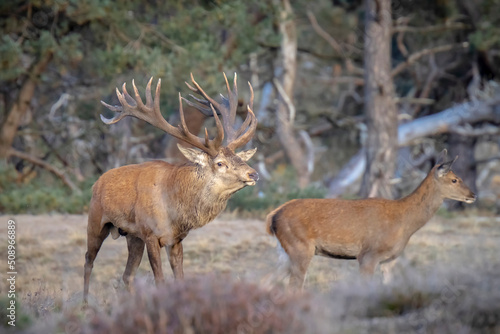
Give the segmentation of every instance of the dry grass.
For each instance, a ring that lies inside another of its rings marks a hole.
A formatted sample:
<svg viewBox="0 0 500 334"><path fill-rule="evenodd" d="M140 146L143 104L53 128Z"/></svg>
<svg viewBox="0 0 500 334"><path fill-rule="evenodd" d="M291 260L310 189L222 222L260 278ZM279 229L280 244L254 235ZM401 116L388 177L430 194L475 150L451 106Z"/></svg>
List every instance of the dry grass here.
<svg viewBox="0 0 500 334"><path fill-rule="evenodd" d="M494 332L500 330L500 218L475 214L447 218L435 217L421 230L414 235L406 248L404 260L395 269L395 282L385 286L380 283L380 273L370 282L360 281L356 261L346 261L315 257L309 269L305 287L312 294L299 298L312 308L303 314L301 321L312 321L316 326L308 332L378 332L382 333L419 332L449 333L468 332ZM207 301L200 304L196 302L196 292L206 296L211 289L220 290L226 285L239 295L249 291L248 298L264 298L270 289L282 286L284 282L278 279L275 240L266 234L263 221L225 216L199 230L192 231L183 243L185 253L184 266L186 275L194 278L183 283L173 283L170 267L164 257L164 271L169 281L168 290L153 291L152 273L146 255L143 259L137 275L139 281L144 282L128 307L124 301L122 290L121 276L125 267L127 253L125 239L106 240L95 262L90 287L94 307L103 317L94 320L109 331L120 318L127 317L127 312L138 311L133 305L153 303L168 314L177 300L174 293L172 305L147 299L150 294L167 297L174 291L182 296L185 307L196 309L203 314L212 308L218 313L218 308ZM6 222L10 217L17 221L18 265L17 291L23 310L34 322L29 332L37 333L64 332L68 333L89 332L102 332L101 327L92 327L89 316L81 313L80 307L86 235L86 215L19 215L12 217L3 216L0 231L0 256L6 258ZM217 303L223 302L230 310L250 307L242 296L241 303L229 298L227 293L209 295ZM290 312L298 312L296 306L290 305L285 308L282 304L283 313L275 313L271 318L278 322ZM192 322L206 321L189 318L189 327L177 327L174 332L200 332L200 327L192 327ZM143 318L159 319L148 306L143 308ZM181 291L188 289L190 283L195 287L192 294L182 295ZM272 327L250 328L256 333L277 328ZM3 279L0 283L2 296L7 287ZM295 331L289 327L286 332L299 332L299 323ZM65 323L75 324L75 328L65 328ZM297 304L294 296L290 296L290 303ZM209 315L217 319L222 314ZM235 321L227 325L234 329Z"/></svg>

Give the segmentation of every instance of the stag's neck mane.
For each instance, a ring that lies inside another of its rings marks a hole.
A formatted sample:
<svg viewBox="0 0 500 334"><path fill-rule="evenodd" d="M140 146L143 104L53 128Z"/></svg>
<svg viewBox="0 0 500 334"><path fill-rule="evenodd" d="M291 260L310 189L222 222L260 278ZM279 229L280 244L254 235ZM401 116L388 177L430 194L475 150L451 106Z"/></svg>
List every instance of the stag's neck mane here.
<svg viewBox="0 0 500 334"><path fill-rule="evenodd" d="M203 172L200 167L190 164L176 166L176 167L169 177L175 180L167 180L169 185L170 203L175 202L177 211L177 218L175 223L189 229L202 227L217 217L218 214L225 209L228 200L235 191L221 191L213 182L209 174Z"/></svg>

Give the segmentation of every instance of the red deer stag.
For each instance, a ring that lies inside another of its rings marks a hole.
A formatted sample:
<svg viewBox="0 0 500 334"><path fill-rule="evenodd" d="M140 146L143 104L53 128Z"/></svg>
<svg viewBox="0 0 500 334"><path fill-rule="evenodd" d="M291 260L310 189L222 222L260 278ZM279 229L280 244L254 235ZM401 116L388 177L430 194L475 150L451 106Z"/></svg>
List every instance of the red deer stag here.
<svg viewBox="0 0 500 334"><path fill-rule="evenodd" d="M211 140L206 129L204 139L193 134L186 127L182 105L183 98L179 95L180 126L174 127L163 118L160 109L160 79L157 85L154 100L151 93L151 77L146 88L146 105L142 100L133 81L134 99L129 95L124 84L122 93L116 88L117 96L121 105L113 106L101 101L103 105L116 113L112 119L101 118L104 123L113 124L128 116L136 117L195 147L189 148L178 145L179 150L191 162L180 165L173 165L163 161L153 161L116 168L104 173L93 186L93 193L89 208L87 249L84 270L84 301L87 301L90 277L94 261L103 242L110 233L115 239L122 235L126 236L129 255L123 277L124 283L129 286L141 261L145 246L157 285L164 280L159 249L166 246L169 262L176 279L183 278L183 252L182 241L191 229L202 227L214 219L225 207L230 196L246 186L253 186L259 178L257 172L245 163L255 154L256 149L235 153L236 149L248 143L255 133L257 120L253 112L253 91L249 82L251 97L246 118L239 128L235 129L235 120L238 97L236 73L232 91L225 75L228 97L221 95L222 102L218 103L207 95L194 79L191 73L192 86L186 82L187 86L203 98L193 97L197 103L184 100L205 114L213 113L218 134ZM217 115L222 115L222 124Z"/></svg>
<svg viewBox="0 0 500 334"><path fill-rule="evenodd" d="M471 203L475 202L476 196L450 168L455 160L436 164L427 176L413 193L399 200L391 200L379 198L373 198L354 200L330 199L300 199L287 202L270 213L267 217L268 232L276 237L281 247L287 254L290 278L289 286L302 289L309 264L314 254L339 259L358 259L361 273L365 276L371 276L378 264L392 261L402 253L411 236L428 222L441 205L445 198ZM441 161L445 160L446 150L443 150Z"/></svg>

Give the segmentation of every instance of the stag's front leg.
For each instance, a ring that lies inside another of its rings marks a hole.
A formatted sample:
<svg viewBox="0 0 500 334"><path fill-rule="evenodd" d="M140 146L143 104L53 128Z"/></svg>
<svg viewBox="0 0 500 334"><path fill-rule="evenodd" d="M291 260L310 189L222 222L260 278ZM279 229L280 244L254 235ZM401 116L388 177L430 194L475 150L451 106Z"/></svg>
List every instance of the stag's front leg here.
<svg viewBox="0 0 500 334"><path fill-rule="evenodd" d="M175 279L182 279L184 278L183 269L183 249L182 242L180 241L175 244L167 247L167 252L169 259L170 264L174 274Z"/></svg>
<svg viewBox="0 0 500 334"><path fill-rule="evenodd" d="M127 238L128 253L128 258L125 271L123 275L123 280L129 291L131 287L130 284L133 280L136 272L141 262L142 258L144 252L145 244L143 240L135 236L128 234L126 238Z"/></svg>
<svg viewBox="0 0 500 334"><path fill-rule="evenodd" d="M153 235L148 237L147 237L145 241L149 260L154 274L155 282L157 285L164 282L164 278L162 270L161 258L160 251L160 244L157 238Z"/></svg>

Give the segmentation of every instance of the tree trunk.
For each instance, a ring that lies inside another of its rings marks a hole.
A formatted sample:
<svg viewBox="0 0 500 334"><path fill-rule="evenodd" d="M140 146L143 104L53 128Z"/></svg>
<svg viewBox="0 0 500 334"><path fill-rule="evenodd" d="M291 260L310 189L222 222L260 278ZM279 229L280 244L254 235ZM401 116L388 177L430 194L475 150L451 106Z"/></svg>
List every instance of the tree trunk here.
<svg viewBox="0 0 500 334"><path fill-rule="evenodd" d="M25 115L31 103L34 93L38 78L42 72L44 72L47 66L50 62L52 58L52 53L48 52L35 64L29 70L28 77L24 82L20 90L19 95L7 114L3 123L0 128L0 163L5 163L5 162L9 155L9 151L11 147L21 121Z"/></svg>
<svg viewBox="0 0 500 334"><path fill-rule="evenodd" d="M299 187L303 188L308 185L311 172L305 157L304 151L294 134L293 127L293 120L290 116L293 105L293 93L296 71L297 39L297 35L295 23L293 19L293 12L289 0L281 0L280 26L279 26L282 37L281 42L281 52L283 59L283 72L281 84L275 80L275 84L281 97L277 112L276 125L277 134L286 154L297 173Z"/></svg>
<svg viewBox="0 0 500 334"><path fill-rule="evenodd" d="M365 72L365 111L367 118L367 143L364 142L367 162L361 190L362 197L376 197L393 198L393 193L391 183L396 168L397 150L397 111L394 99L394 89L391 74L391 28L392 24L390 0L366 0L364 68Z"/></svg>

